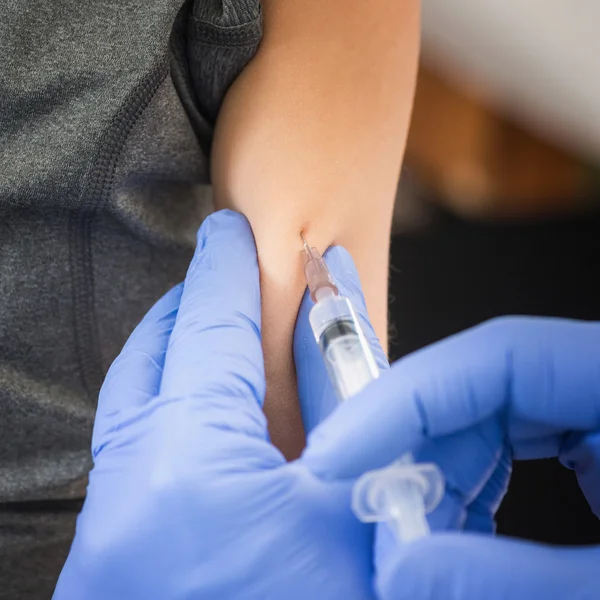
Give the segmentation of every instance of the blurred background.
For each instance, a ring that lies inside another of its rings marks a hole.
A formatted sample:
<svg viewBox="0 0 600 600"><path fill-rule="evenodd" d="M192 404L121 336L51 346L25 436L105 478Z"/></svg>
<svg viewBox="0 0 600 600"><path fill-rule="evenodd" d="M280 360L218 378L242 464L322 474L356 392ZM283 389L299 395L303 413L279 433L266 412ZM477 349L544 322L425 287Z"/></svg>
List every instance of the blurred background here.
<svg viewBox="0 0 600 600"><path fill-rule="evenodd" d="M423 51L410 136L396 204L390 280L391 305L391 356L395 359L432 342L493 317L506 314L520 314L600 320L600 293L595 282L600 276L600 39L595 30L600 20L600 4L590 0L567 3L561 0L504 0L423 0ZM572 473L552 459L516 464L509 492L498 515L499 532L551 543L574 544L600 543L600 523L591 512Z"/></svg>

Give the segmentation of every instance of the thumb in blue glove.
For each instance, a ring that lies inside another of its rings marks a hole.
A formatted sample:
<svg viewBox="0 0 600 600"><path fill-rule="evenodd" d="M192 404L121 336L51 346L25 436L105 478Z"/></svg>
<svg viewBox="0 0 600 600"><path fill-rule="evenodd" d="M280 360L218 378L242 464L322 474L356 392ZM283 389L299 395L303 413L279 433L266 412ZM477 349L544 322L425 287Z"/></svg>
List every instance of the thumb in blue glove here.
<svg viewBox="0 0 600 600"><path fill-rule="evenodd" d="M263 407L265 383L261 338L261 303L256 249L248 222L239 214L223 211L207 218L199 233L198 246L184 284L165 295L144 318L112 366L101 391L93 436L94 464L84 508L78 520L75 539L55 593L56 600L154 599L251 600L322 598L332 600L372 600L372 530L354 519L349 507L350 485L345 483L324 484L298 463L289 463L269 441Z"/></svg>

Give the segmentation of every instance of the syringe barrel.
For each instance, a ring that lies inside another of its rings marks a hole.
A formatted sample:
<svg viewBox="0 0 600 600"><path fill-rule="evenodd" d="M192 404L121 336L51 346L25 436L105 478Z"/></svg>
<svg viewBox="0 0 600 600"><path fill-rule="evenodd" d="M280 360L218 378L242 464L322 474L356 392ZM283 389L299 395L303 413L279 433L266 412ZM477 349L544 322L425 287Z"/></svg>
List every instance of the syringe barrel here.
<svg viewBox="0 0 600 600"><path fill-rule="evenodd" d="M392 528L399 541L409 541L429 534L429 528L425 515L439 503L444 491L443 474L434 464L414 464L412 454L407 454L387 467L363 474L353 486L352 508L360 520L367 522L387 522ZM328 373L340 400L345 400L358 393L367 385L379 376L379 370L371 348L365 336L356 313L348 298L327 292L327 288L322 288L324 292L310 312L309 318L312 329L322 354Z"/></svg>
<svg viewBox="0 0 600 600"><path fill-rule="evenodd" d="M356 313L349 299L339 295L329 295L318 302L311 311L309 318L313 332L321 350L328 373L340 400L345 400L361 391L369 383L378 377L379 370L370 346L365 336Z"/></svg>

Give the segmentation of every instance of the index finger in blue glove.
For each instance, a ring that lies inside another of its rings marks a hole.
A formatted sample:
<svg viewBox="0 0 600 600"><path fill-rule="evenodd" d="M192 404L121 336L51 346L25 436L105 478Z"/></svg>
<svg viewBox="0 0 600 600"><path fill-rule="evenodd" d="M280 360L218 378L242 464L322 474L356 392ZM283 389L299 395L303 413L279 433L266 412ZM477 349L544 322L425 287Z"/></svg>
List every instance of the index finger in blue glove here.
<svg viewBox="0 0 600 600"><path fill-rule="evenodd" d="M360 324L372 350L380 370L385 371L389 369L389 364L386 353L383 349L370 321L364 296L357 269L349 252L341 246L334 246L328 250L325 256L328 267L341 295L349 298L356 311Z"/></svg>
<svg viewBox="0 0 600 600"><path fill-rule="evenodd" d="M329 379L321 353L310 326L309 314L314 304L307 291L300 306L294 336L294 350L299 398L305 431L308 433L329 415L337 405L339 401ZM340 246L335 246L328 249L324 256L331 274L341 294L349 298L355 309L366 337L372 349L380 369L388 371L389 365L386 355L369 320L365 301L357 271L350 253Z"/></svg>
<svg viewBox="0 0 600 600"><path fill-rule="evenodd" d="M407 451L418 449L425 441L466 429L496 415L504 419L517 457L519 441L531 441L537 427L547 438L548 431L593 430L600 428L600 324L557 319L513 318L495 320L442 341L397 362L390 371L359 394L342 405L312 434L302 460L319 476L332 479L355 477L368 470L385 466Z"/></svg>
<svg viewBox="0 0 600 600"><path fill-rule="evenodd" d="M255 243L249 224L242 215L229 211L220 211L207 218L199 231L197 249L187 274L179 310L167 352L161 390L162 397L202 397L220 395L237 398L239 403L248 398L259 408L264 398L265 384L260 328L261 310L258 267Z"/></svg>

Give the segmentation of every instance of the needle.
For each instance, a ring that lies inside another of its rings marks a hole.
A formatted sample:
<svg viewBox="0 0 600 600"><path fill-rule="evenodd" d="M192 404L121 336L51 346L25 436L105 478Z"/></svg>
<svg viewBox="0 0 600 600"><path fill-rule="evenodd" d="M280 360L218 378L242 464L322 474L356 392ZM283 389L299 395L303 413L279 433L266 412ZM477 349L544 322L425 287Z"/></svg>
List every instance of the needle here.
<svg viewBox="0 0 600 600"><path fill-rule="evenodd" d="M304 246L304 249L307 255L309 255L309 257L312 257L312 254L311 249L306 240L302 231L300 233Z"/></svg>

